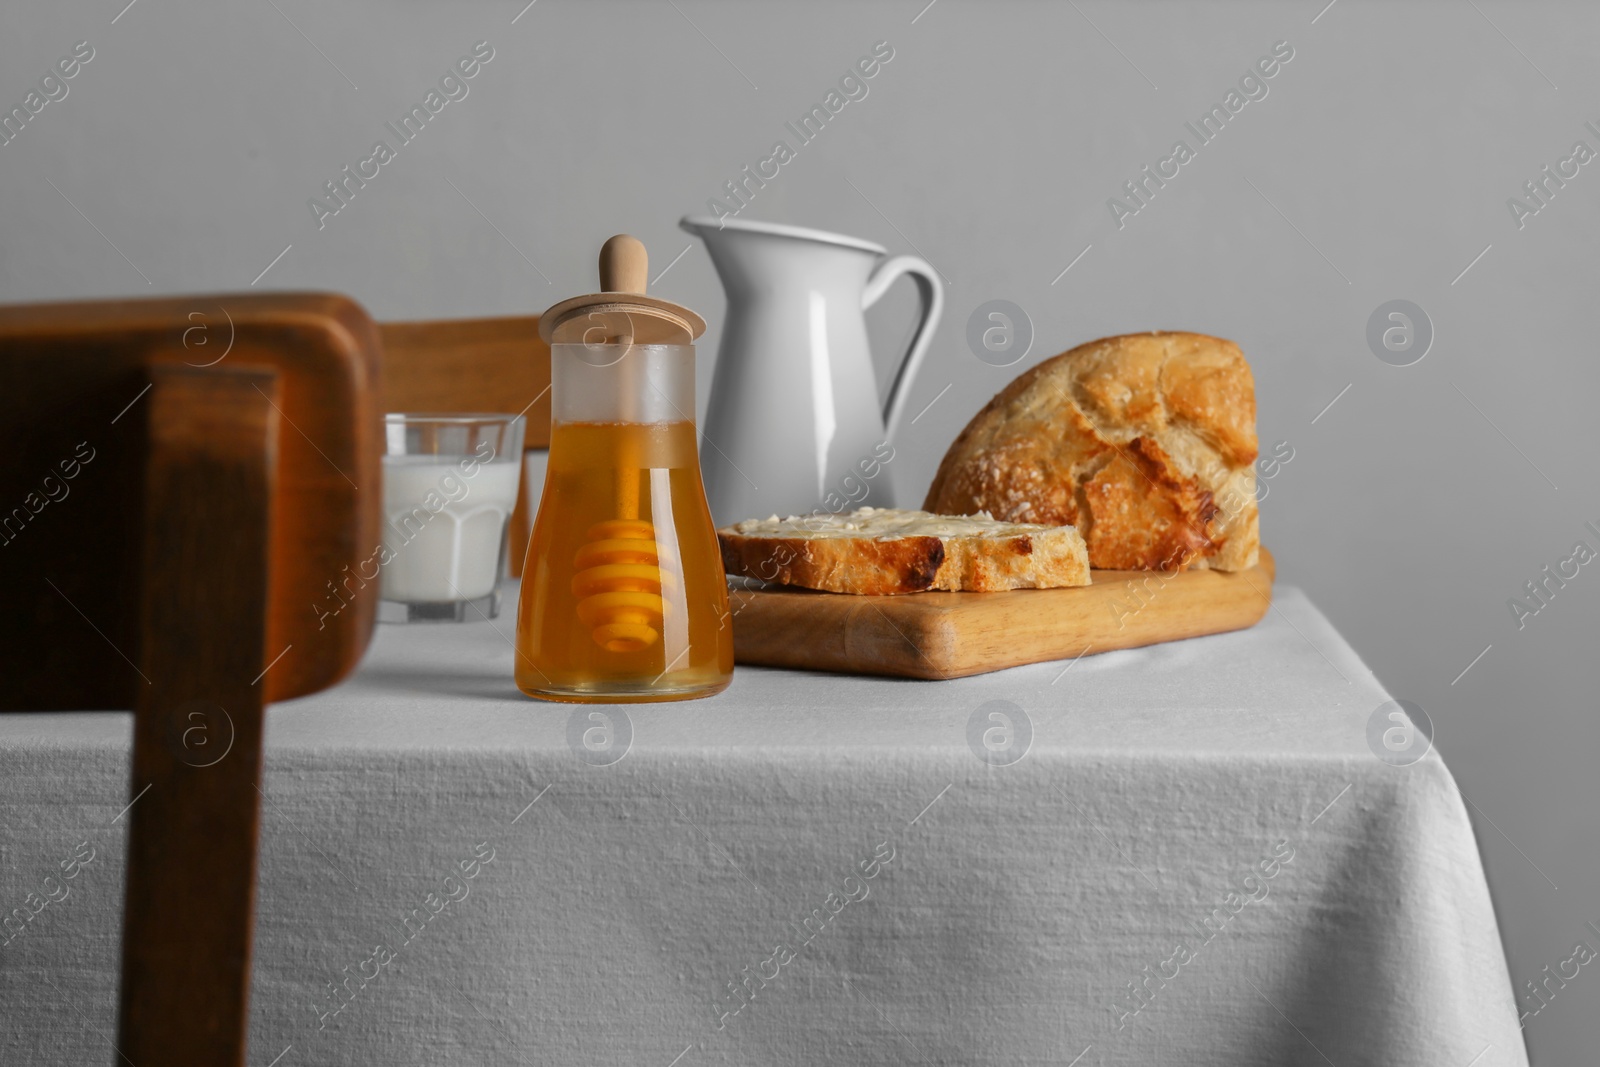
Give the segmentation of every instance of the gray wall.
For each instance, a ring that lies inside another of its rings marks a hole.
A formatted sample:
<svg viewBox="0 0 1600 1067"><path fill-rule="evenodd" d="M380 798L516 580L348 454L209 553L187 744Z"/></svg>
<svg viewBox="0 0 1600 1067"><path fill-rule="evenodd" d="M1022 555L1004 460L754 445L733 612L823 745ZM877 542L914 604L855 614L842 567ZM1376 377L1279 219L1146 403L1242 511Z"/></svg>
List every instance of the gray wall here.
<svg viewBox="0 0 1600 1067"><path fill-rule="evenodd" d="M541 0L512 24L524 0L205 3L137 0L73 0L0 15L0 101L10 108L77 40L90 40L96 55L0 154L0 298L6 301L244 289L289 245L256 288L341 289L385 319L526 313L590 287L597 242L626 229L652 246L657 270L687 247L658 290L719 319L723 296L703 250L674 226L776 140L876 40L891 42L895 58L744 214L854 233L928 256L949 278L949 307L910 410L954 386L898 443L903 503L916 503L951 435L1019 369L1085 339L1158 326L1234 337L1256 369L1262 442L1290 442L1295 458L1271 480L1262 523L1285 580L1308 588L1394 694L1421 703L1471 805L1517 981L1564 957L1600 912L1599 726L1594 717L1600 566L1588 566L1520 629L1506 602L1597 524L1593 240L1600 214L1600 164L1587 166L1519 229L1505 201L1600 126L1600 13L1590 6L1506 2L1109 4L1006 4L913 0L871 5L585 4ZM480 39L496 51L469 89L320 230L306 203ZM1120 230L1105 204L1280 39L1295 56L1228 128ZM1578 980L1527 1027L1539 1063L1576 1062L1594 1046L1600 979ZM967 316L993 297L1023 306L1037 331L1032 354L1012 369L980 363L964 341ZM1424 307L1437 335L1425 360L1404 368L1379 362L1365 340L1369 314L1396 297ZM903 339L912 299L900 292L873 315L880 355ZM715 324L701 348L701 399L715 358Z"/></svg>

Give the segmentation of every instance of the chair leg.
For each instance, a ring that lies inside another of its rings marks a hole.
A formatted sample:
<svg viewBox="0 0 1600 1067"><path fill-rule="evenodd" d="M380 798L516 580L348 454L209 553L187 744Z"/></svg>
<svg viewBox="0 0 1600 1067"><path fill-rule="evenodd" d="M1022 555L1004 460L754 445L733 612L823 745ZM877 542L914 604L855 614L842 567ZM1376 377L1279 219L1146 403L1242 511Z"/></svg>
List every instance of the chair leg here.
<svg viewBox="0 0 1600 1067"><path fill-rule="evenodd" d="M278 431L276 371L260 368L153 365L143 555L141 693L136 703L118 1045L122 1057L137 1065L168 1063L196 1067L243 1067L245 1062L260 799L268 595L268 559Z"/></svg>

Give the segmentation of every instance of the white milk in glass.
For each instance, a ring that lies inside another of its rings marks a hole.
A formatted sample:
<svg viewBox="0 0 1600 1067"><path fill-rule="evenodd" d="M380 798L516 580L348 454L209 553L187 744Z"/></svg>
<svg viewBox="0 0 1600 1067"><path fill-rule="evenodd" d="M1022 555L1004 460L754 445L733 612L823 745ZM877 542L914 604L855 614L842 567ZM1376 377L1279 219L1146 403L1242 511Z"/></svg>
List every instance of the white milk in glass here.
<svg viewBox="0 0 1600 1067"><path fill-rule="evenodd" d="M385 527L383 533L387 561L381 567L382 598L402 602L448 602L482 598L493 591L499 571L503 540L518 492L520 464L516 462L481 462L478 457L416 454L383 456ZM475 465L475 473L465 473Z"/></svg>

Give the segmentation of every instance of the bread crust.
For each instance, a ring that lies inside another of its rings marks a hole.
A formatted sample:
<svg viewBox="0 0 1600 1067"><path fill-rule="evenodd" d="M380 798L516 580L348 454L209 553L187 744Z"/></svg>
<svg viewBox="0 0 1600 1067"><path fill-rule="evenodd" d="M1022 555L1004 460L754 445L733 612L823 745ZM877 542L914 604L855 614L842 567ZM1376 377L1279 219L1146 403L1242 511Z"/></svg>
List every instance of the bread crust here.
<svg viewBox="0 0 1600 1067"><path fill-rule="evenodd" d="M1186 332L1154 332L1099 339L1052 358L1021 374L973 417L946 453L927 494L925 510L959 514L985 510L1001 521L1076 525L1084 534L1092 567L1178 571L1191 567L1240 570L1255 566L1260 555L1254 464L1257 454L1253 377L1241 351L1232 341Z"/></svg>
<svg viewBox="0 0 1600 1067"><path fill-rule="evenodd" d="M1044 528L998 536L912 535L883 538L841 530L807 536L741 533L740 524L717 531L725 571L729 574L830 592L863 595L894 595L932 590L995 591L1022 588L1049 588L1090 584L1088 554L1081 536L1070 527Z"/></svg>
<svg viewBox="0 0 1600 1067"><path fill-rule="evenodd" d="M718 532L725 572L780 584L858 595L890 595L929 590L944 559L944 545L938 537L904 537L888 541L740 536L727 529Z"/></svg>

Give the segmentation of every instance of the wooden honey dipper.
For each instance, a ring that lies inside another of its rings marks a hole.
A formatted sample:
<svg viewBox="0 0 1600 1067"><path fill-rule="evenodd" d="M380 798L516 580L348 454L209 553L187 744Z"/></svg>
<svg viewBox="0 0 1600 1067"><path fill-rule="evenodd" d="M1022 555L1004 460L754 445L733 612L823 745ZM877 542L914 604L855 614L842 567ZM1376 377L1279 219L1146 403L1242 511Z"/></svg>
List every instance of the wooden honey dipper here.
<svg viewBox="0 0 1600 1067"><path fill-rule="evenodd" d="M616 459L615 518L597 523L586 531L587 542L577 551L572 585L579 620L590 629L595 642L610 652L634 652L658 642L667 606L662 594L663 578L653 523L639 518L641 465L636 442L622 435ZM635 238L625 234L612 237L603 245L598 262L602 294L576 298L551 309L546 316L569 317L581 311L590 323L627 323L622 331L600 327L606 343L680 342L705 328L697 314L645 295L649 265L645 246Z"/></svg>

